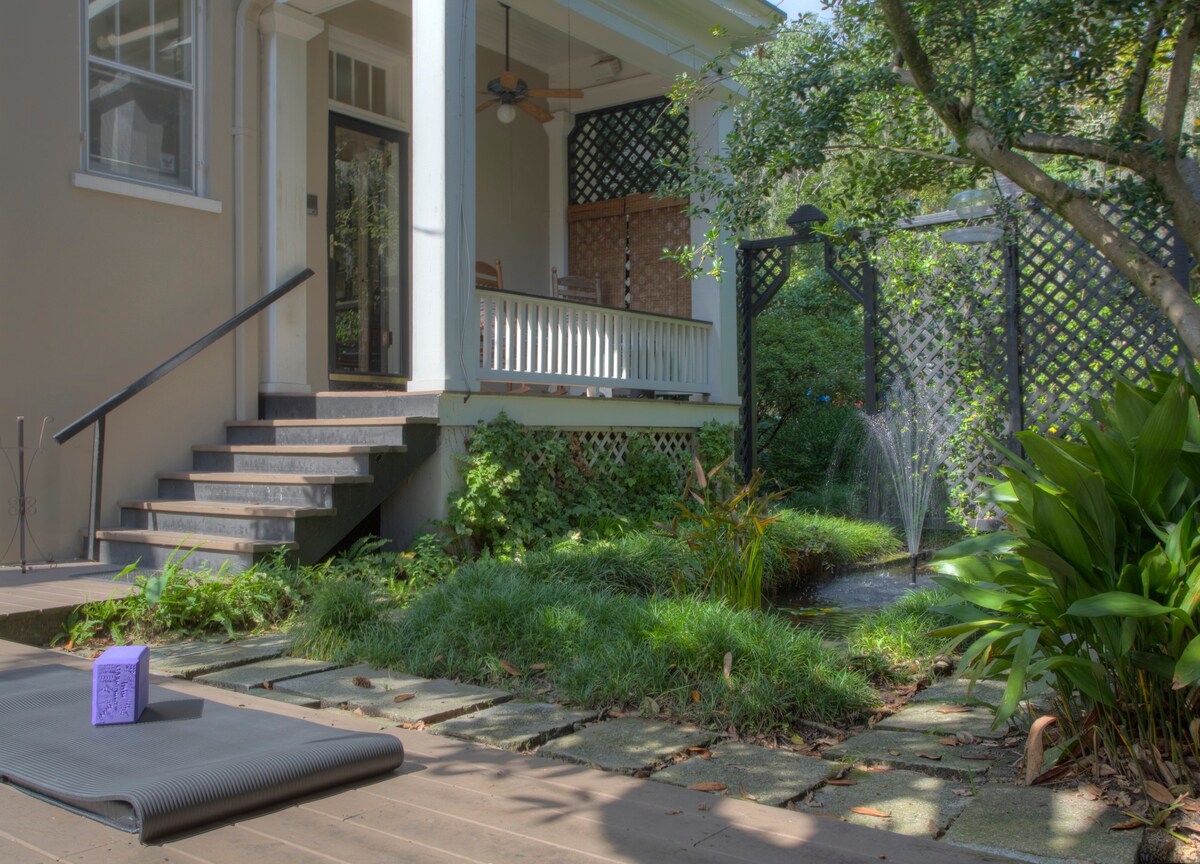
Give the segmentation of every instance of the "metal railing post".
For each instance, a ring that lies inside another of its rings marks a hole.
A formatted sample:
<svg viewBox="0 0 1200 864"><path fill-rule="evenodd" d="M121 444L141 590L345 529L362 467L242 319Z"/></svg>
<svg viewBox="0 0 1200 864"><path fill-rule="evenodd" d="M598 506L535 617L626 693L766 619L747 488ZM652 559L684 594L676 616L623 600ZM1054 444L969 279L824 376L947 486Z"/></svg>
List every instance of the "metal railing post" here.
<svg viewBox="0 0 1200 864"><path fill-rule="evenodd" d="M105 428L105 417L101 416L94 422L94 430L88 530L87 537L87 552L91 560L99 562L99 547L97 536L102 504L102 482Z"/></svg>

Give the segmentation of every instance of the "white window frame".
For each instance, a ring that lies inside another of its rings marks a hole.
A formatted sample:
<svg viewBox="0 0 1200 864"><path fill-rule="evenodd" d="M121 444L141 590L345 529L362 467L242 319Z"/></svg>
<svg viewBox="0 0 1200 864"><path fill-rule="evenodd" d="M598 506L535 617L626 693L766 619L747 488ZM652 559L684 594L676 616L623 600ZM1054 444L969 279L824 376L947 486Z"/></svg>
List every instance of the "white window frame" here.
<svg viewBox="0 0 1200 864"><path fill-rule="evenodd" d="M88 0L79 0L80 16L80 171L71 178L74 186L166 203L190 206L189 199L198 199L201 203L195 208L220 213L220 204L205 197L209 188L208 165L208 143L209 107L207 98L210 68L208 38L208 0L193 0L192 99L192 189L107 172L90 165L89 104L89 74L92 61L90 55ZM133 74L146 79L179 86L180 82L137 69L131 69ZM98 65L107 69L120 70L126 67L102 59Z"/></svg>
<svg viewBox="0 0 1200 864"><path fill-rule="evenodd" d="M406 133L410 132L410 97L404 85L411 80L411 56L407 53L389 47L362 36L334 27L329 27L328 52L341 54L385 70L387 93L386 108L388 113L383 115L329 98L328 107L331 112L377 124L383 127Z"/></svg>

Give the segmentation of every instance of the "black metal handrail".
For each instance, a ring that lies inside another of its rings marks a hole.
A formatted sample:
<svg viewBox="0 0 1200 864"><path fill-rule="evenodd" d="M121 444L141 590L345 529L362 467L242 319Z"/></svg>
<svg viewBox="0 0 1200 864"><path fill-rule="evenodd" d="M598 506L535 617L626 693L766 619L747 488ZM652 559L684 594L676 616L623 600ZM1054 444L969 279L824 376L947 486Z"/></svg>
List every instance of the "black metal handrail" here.
<svg viewBox="0 0 1200 864"><path fill-rule="evenodd" d="M88 534L88 550L93 560L98 560L98 547L96 535L101 505L101 491L103 460L105 419L109 413L207 348L313 276L314 270L305 269L224 322L176 354L130 384L52 436L60 446L88 427L94 425L94 436Z"/></svg>

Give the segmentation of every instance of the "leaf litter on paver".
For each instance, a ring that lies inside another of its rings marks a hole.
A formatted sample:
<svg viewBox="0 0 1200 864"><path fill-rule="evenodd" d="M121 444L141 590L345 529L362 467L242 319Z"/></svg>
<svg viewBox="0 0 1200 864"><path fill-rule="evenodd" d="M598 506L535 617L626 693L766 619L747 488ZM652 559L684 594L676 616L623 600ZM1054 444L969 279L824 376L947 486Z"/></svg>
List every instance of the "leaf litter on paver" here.
<svg viewBox="0 0 1200 864"><path fill-rule="evenodd" d="M366 689L371 689L373 685L370 679L364 676L357 675L352 678L352 684L355 686Z"/></svg>
<svg viewBox="0 0 1200 864"><path fill-rule="evenodd" d="M826 781L827 785L840 786L848 786L857 785L857 781L851 779L834 777L836 778L831 778Z"/></svg>
<svg viewBox="0 0 1200 864"><path fill-rule="evenodd" d="M885 812L874 808L862 806L862 807L857 806L850 808L852 812L883 819L890 819L890 813Z"/></svg>
<svg viewBox="0 0 1200 864"><path fill-rule="evenodd" d="M713 781L707 781L693 784L687 788L698 791L713 792L723 791L728 788L726 784Z"/></svg>
<svg viewBox="0 0 1200 864"><path fill-rule="evenodd" d="M416 694L410 693L403 693L395 696L393 700L396 703L401 703L409 700L414 699Z"/></svg>
<svg viewBox="0 0 1200 864"><path fill-rule="evenodd" d="M1144 789L1147 795L1157 802L1166 806L1173 806L1176 802L1176 798L1166 787L1154 780L1146 780L1144 783Z"/></svg>
<svg viewBox="0 0 1200 864"><path fill-rule="evenodd" d="M521 669L506 659L500 658L498 661L499 665L511 676L518 677L523 674Z"/></svg>

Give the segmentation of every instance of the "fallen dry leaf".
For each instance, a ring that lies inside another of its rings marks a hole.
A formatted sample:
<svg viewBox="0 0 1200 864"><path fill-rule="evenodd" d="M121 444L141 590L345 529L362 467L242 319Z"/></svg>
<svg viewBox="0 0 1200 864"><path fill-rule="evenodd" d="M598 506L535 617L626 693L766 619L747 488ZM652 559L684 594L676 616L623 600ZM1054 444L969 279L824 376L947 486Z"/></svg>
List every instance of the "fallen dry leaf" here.
<svg viewBox="0 0 1200 864"><path fill-rule="evenodd" d="M891 770L890 766L884 765L873 765L871 766L863 766L860 770L870 773L881 773L890 772Z"/></svg>
<svg viewBox="0 0 1200 864"><path fill-rule="evenodd" d="M1109 830L1116 831L1122 831L1135 829L1141 827L1146 823L1136 819L1131 819L1112 825Z"/></svg>
<svg viewBox="0 0 1200 864"><path fill-rule="evenodd" d="M727 652L724 657L723 666L723 675L727 684L731 685L732 656L732 652Z"/></svg>
<svg viewBox="0 0 1200 864"><path fill-rule="evenodd" d="M535 695L544 695L551 692L552 688L548 687L543 687L545 688L540 688L534 691Z"/></svg>
<svg viewBox="0 0 1200 864"><path fill-rule="evenodd" d="M1085 781L1079 783L1077 788L1079 793L1089 800L1099 800L1102 796L1101 790L1093 784Z"/></svg>
<svg viewBox="0 0 1200 864"><path fill-rule="evenodd" d="M702 803L697 806L697 810L702 811L706 811L710 810L709 804Z"/></svg>
<svg viewBox="0 0 1200 864"><path fill-rule="evenodd" d="M1146 780L1144 784L1144 790L1151 799L1166 806L1169 806L1175 803L1175 798L1166 787L1156 781L1150 780Z"/></svg>
<svg viewBox="0 0 1200 864"><path fill-rule="evenodd" d="M956 736L946 736L948 737L939 738L937 743L947 746L953 747L958 746L960 742Z"/></svg>
<svg viewBox="0 0 1200 864"><path fill-rule="evenodd" d="M354 708L353 714L360 717L365 716L362 708Z"/></svg>
<svg viewBox="0 0 1200 864"><path fill-rule="evenodd" d="M972 761L995 761L996 757L988 755L976 754L963 754L958 757L959 758Z"/></svg>
<svg viewBox="0 0 1200 864"><path fill-rule="evenodd" d="M352 678L352 685L362 688L372 688L373 685L370 679L364 676L357 675Z"/></svg>
<svg viewBox="0 0 1200 864"><path fill-rule="evenodd" d="M632 775L636 778L641 779L649 778L651 771L643 769L636 772Z"/></svg>
<svg viewBox="0 0 1200 864"><path fill-rule="evenodd" d="M857 781L851 779L839 778L831 778L826 781L827 785L840 786L848 786L857 785Z"/></svg>
<svg viewBox="0 0 1200 864"><path fill-rule="evenodd" d="M971 709L966 707L950 707L948 708L941 708L937 709L937 713L946 714L951 714L970 713Z"/></svg>
<svg viewBox="0 0 1200 864"><path fill-rule="evenodd" d="M701 693L697 690L693 690L691 693L691 697L692 701L697 703L701 701Z"/></svg>
<svg viewBox="0 0 1200 864"><path fill-rule="evenodd" d="M943 757L939 754L930 754L923 752L919 752L915 754L917 757L926 759L932 761L940 761Z"/></svg>
<svg viewBox="0 0 1200 864"><path fill-rule="evenodd" d="M665 815L671 816L680 815L683 811L677 809L665 811Z"/></svg>
<svg viewBox="0 0 1200 864"><path fill-rule="evenodd" d="M856 813L879 818L890 818L890 813L868 807L852 807L851 810Z"/></svg>
<svg viewBox="0 0 1200 864"><path fill-rule="evenodd" d="M712 781L693 784L687 788L698 791L712 792L723 791L727 789L727 785L723 783Z"/></svg>
<svg viewBox="0 0 1200 864"><path fill-rule="evenodd" d="M1057 718L1051 715L1043 715L1035 720L1031 727L1025 748L1025 785L1032 785L1042 771L1044 747L1044 735L1047 727L1057 722Z"/></svg>
<svg viewBox="0 0 1200 864"><path fill-rule="evenodd" d="M965 745L970 745L977 742L975 736L968 732L962 731L956 733L956 737L959 743Z"/></svg>
<svg viewBox="0 0 1200 864"><path fill-rule="evenodd" d="M896 757L900 756L901 752L898 750L889 750L888 752L890 756Z"/></svg>
<svg viewBox="0 0 1200 864"><path fill-rule="evenodd" d="M415 694L411 693L403 693L395 696L393 701L396 703L401 703L415 698Z"/></svg>
<svg viewBox="0 0 1200 864"><path fill-rule="evenodd" d="M506 659L500 658L498 661L500 666L509 674L512 676L520 676L523 674L521 669Z"/></svg>
<svg viewBox="0 0 1200 864"><path fill-rule="evenodd" d="M548 665L544 663L535 663L530 665L529 670L537 672L545 671Z"/></svg>

